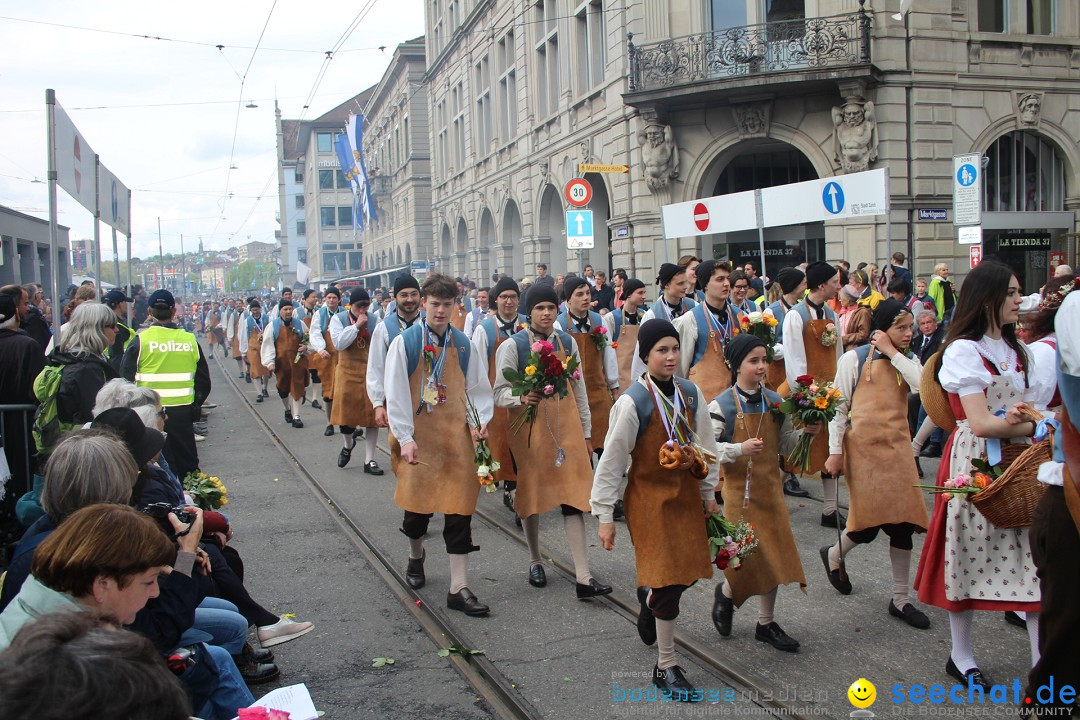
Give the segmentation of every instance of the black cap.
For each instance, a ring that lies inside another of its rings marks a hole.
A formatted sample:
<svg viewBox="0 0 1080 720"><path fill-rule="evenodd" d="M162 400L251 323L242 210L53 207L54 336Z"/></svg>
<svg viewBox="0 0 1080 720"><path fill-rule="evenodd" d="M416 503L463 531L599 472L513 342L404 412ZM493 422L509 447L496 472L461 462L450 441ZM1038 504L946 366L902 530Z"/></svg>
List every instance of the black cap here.
<svg viewBox="0 0 1080 720"><path fill-rule="evenodd" d="M148 305L153 308L170 309L175 307L175 301L174 297L170 291L163 289L159 289L152 293L148 300Z"/></svg>
<svg viewBox="0 0 1080 720"><path fill-rule="evenodd" d="M501 277L492 288L489 294L490 299L496 300L503 292L512 292L520 296L520 292L517 283L509 277Z"/></svg>
<svg viewBox="0 0 1080 720"><path fill-rule="evenodd" d="M787 294L793 292L805 278L805 274L799 268L791 267L781 269L777 275L776 280L779 284L783 293Z"/></svg>
<svg viewBox="0 0 1080 720"><path fill-rule="evenodd" d="M112 408L102 412L92 421L91 428L106 428L116 433L124 443L140 468L154 458L164 448L165 438L160 431L145 426L138 413L129 408Z"/></svg>
<svg viewBox="0 0 1080 720"><path fill-rule="evenodd" d="M393 295L395 296L403 290L410 289L420 290L420 285L416 278L410 275L400 275L395 280L393 288Z"/></svg>
<svg viewBox="0 0 1080 720"><path fill-rule="evenodd" d="M663 263L660 267L656 281L656 284L663 287L670 283L675 276L680 273L686 270L673 263Z"/></svg>
<svg viewBox="0 0 1080 720"><path fill-rule="evenodd" d="M341 291L335 286L329 286L324 292L324 296L334 295L340 299L341 295Z"/></svg>
<svg viewBox="0 0 1080 720"><path fill-rule="evenodd" d="M630 278L623 282L622 291L622 298L625 299L638 290L646 287L643 281L636 278Z"/></svg>
<svg viewBox="0 0 1080 720"><path fill-rule="evenodd" d="M557 309L559 305L559 301L553 286L546 285L534 285L529 288L526 294L525 305L525 316L531 316L532 308L541 303L548 302L553 303Z"/></svg>
<svg viewBox="0 0 1080 720"><path fill-rule="evenodd" d="M302 298L305 300L311 295L316 293L317 292L313 289L309 288L303 291Z"/></svg>
<svg viewBox="0 0 1080 720"><path fill-rule="evenodd" d="M808 266L806 272L806 276L808 287L812 290L827 282L838 273L837 269L828 263L823 261L817 261Z"/></svg>
<svg viewBox="0 0 1080 720"><path fill-rule="evenodd" d="M652 318L640 326L637 337L638 345L638 354L642 361L647 363L647 359L651 350L662 338L669 337L679 340L679 334L671 322L662 318Z"/></svg>
<svg viewBox="0 0 1080 720"><path fill-rule="evenodd" d="M126 296L124 292L118 289L112 289L107 292L104 297L104 302L111 305L117 305L122 302L133 302L133 298Z"/></svg>
<svg viewBox="0 0 1080 720"><path fill-rule="evenodd" d="M760 338L750 333L741 333L730 340L726 346L724 352L726 361L732 373L737 375L739 368L746 357L751 351L758 347L767 347L767 344Z"/></svg>
<svg viewBox="0 0 1080 720"><path fill-rule="evenodd" d="M371 300L369 295L365 289L360 287L355 287L350 294L350 305L363 305L365 304L370 305Z"/></svg>
<svg viewBox="0 0 1080 720"><path fill-rule="evenodd" d="M588 282L582 277L567 277L564 281L562 287L562 293L564 298L568 300L573 293L580 287L584 285L588 286Z"/></svg>
<svg viewBox="0 0 1080 720"><path fill-rule="evenodd" d="M278 303L278 307L279 311L287 307L292 308L294 307L291 301L287 300L283 298Z"/></svg>
<svg viewBox="0 0 1080 720"><path fill-rule="evenodd" d="M871 324L872 331L887 331L896 321L899 316L906 312L910 314L910 309L903 303L893 298L887 298L880 302L873 312Z"/></svg>

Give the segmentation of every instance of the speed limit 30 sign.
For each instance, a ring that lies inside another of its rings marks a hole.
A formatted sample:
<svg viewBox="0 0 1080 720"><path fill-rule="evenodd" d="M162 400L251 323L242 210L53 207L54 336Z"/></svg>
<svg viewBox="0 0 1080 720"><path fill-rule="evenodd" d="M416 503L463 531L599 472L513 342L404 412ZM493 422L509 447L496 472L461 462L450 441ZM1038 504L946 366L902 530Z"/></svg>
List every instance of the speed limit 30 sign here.
<svg viewBox="0 0 1080 720"><path fill-rule="evenodd" d="M592 188L590 183L586 180L582 178L576 178L569 181L566 185L564 191L565 198L570 205L574 207L584 207L588 205L592 198Z"/></svg>

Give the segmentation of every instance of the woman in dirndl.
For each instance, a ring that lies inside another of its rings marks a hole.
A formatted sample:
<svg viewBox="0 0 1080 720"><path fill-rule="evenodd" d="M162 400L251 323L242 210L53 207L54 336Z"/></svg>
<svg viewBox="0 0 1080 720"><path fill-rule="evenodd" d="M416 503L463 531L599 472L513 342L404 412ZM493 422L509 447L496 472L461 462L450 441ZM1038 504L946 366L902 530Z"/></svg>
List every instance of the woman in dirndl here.
<svg viewBox="0 0 1080 720"><path fill-rule="evenodd" d="M946 341L939 378L957 422L945 446L936 484L970 471L972 460L987 457L993 462L1002 442L1023 442L1035 432L1034 423L1026 419L1022 408L1035 394L1033 356L1015 334L1021 300L1019 282L1010 268L997 262L983 262L967 276ZM973 503L947 494L938 494L915 581L919 600L949 611L952 647L945 671L957 681L989 689L991 684L976 663L971 635L974 610L1025 612L1033 663L1038 659L1038 616L1040 608L1040 588L1030 550L1028 528L1002 529L993 526Z"/></svg>

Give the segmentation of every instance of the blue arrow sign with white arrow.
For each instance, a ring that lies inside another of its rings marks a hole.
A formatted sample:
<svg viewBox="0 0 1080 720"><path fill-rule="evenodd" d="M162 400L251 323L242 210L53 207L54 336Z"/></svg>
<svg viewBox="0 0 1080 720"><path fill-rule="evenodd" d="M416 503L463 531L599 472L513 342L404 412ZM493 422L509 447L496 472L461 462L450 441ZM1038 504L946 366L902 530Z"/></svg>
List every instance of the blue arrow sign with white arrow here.
<svg viewBox="0 0 1080 720"><path fill-rule="evenodd" d="M827 212L834 215L841 213L844 210L845 200L843 189L841 185L834 181L826 184L822 193L822 201Z"/></svg>
<svg viewBox="0 0 1080 720"><path fill-rule="evenodd" d="M582 210L566 211L566 232L568 249L594 249L593 210Z"/></svg>

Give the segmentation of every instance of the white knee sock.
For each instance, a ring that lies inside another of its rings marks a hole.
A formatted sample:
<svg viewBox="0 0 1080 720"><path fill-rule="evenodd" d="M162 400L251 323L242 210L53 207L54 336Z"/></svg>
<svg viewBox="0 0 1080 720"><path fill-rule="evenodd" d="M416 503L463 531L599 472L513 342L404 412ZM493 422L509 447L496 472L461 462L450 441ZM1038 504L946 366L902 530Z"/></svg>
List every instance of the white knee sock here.
<svg viewBox="0 0 1080 720"><path fill-rule="evenodd" d="M823 478L822 480L824 499L823 514L827 515L837 511L837 480L834 476L833 478Z"/></svg>
<svg viewBox="0 0 1080 720"><path fill-rule="evenodd" d="M657 664L658 668L662 670L670 668L676 665L675 648L675 620L664 620L657 618L656 620L658 655L658 660Z"/></svg>
<svg viewBox="0 0 1080 720"><path fill-rule="evenodd" d="M451 573L450 593L457 593L467 586L468 554L449 554Z"/></svg>
<svg viewBox="0 0 1080 720"><path fill-rule="evenodd" d="M1039 622L1040 612L1030 611L1022 614L1026 615L1027 630L1029 638L1030 649L1033 667L1037 664L1041 656L1039 648Z"/></svg>
<svg viewBox="0 0 1080 720"><path fill-rule="evenodd" d="M281 399L283 403L285 410L291 414L292 414L292 410L291 397L287 396Z"/></svg>
<svg viewBox="0 0 1080 720"><path fill-rule="evenodd" d="M889 550L892 569L893 582L892 587L893 602L897 609L902 609L911 602L908 594L909 590L909 577L911 557L911 551L890 546Z"/></svg>
<svg viewBox="0 0 1080 720"><path fill-rule="evenodd" d="M829 558L830 570L835 570L839 569L840 559L848 554L857 544L844 532L841 536L840 542L830 548L828 555Z"/></svg>
<svg viewBox="0 0 1080 720"><path fill-rule="evenodd" d="M773 622L778 588L774 588L769 592L759 596L759 612L758 625L767 625Z"/></svg>
<svg viewBox="0 0 1080 720"><path fill-rule="evenodd" d="M424 540L422 537L417 539L409 538L410 548L410 559L420 559L424 557Z"/></svg>
<svg viewBox="0 0 1080 720"><path fill-rule="evenodd" d="M352 435L352 433L346 433L342 436L343 438L345 448L351 451L355 445L355 439Z"/></svg>
<svg viewBox="0 0 1080 720"><path fill-rule="evenodd" d="M731 587L729 582L728 584L726 577L722 575L721 584L721 591L725 598L730 599L733 597Z"/></svg>
<svg viewBox="0 0 1080 720"><path fill-rule="evenodd" d="M543 563L539 547L539 532L540 518L539 514L534 514L529 516L522 518L523 529L530 558L530 564L535 565Z"/></svg>
<svg viewBox="0 0 1080 720"><path fill-rule="evenodd" d="M365 430L365 463L374 461L377 447L378 433L377 429L371 428Z"/></svg>
<svg viewBox="0 0 1080 720"><path fill-rule="evenodd" d="M290 395L291 403L291 411L294 418L300 416L300 401L295 399L291 399Z"/></svg>
<svg viewBox="0 0 1080 720"><path fill-rule="evenodd" d="M564 516L564 526L574 565L577 583L587 585L592 578L589 568L585 532L584 518L582 514Z"/></svg>
<svg viewBox="0 0 1080 720"><path fill-rule="evenodd" d="M954 663L962 674L978 666L974 658L971 636L971 630L974 613L973 609L957 612L949 612L952 643L951 657Z"/></svg>
<svg viewBox="0 0 1080 720"><path fill-rule="evenodd" d="M923 448L933 432L937 427L929 417L926 417L917 432L912 442L912 448L913 454L918 455Z"/></svg>

